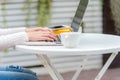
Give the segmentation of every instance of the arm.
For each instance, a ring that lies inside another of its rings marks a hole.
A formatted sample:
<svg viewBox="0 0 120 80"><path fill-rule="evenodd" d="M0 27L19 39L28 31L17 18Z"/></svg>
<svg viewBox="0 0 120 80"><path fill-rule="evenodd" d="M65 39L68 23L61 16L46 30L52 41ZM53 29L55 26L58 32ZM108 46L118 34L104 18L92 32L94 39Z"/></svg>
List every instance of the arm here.
<svg viewBox="0 0 120 80"><path fill-rule="evenodd" d="M24 44L24 42L29 41L45 41L43 40L51 41L55 41L56 40L56 36L52 33L53 32L47 29L42 29L44 30L37 30L39 31L33 30L34 31L29 30L23 31L25 32L20 32L12 34L4 35L0 36L0 51L8 48L13 47L16 45L20 44Z"/></svg>
<svg viewBox="0 0 120 80"><path fill-rule="evenodd" d="M12 34L0 36L0 51L8 48L13 47L18 44L22 44L26 41L28 41L28 38L26 33L24 32L20 32L18 33Z"/></svg>
<svg viewBox="0 0 120 80"><path fill-rule="evenodd" d="M24 26L23 28L10 28L4 29L0 29L0 35L4 35L11 34L19 32L21 32L25 31L25 30Z"/></svg>

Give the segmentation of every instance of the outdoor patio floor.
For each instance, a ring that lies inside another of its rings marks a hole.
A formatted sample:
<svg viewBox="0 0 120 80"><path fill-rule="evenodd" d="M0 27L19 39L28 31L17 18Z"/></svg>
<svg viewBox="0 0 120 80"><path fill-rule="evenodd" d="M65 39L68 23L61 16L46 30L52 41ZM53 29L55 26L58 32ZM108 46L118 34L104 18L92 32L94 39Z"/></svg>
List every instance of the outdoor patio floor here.
<svg viewBox="0 0 120 80"><path fill-rule="evenodd" d="M116 68L114 69L108 69L104 76L103 76L101 80L120 80L120 68ZM82 71L78 79L76 80L94 80L95 77L99 71L100 70L85 70L87 71ZM72 76L74 73L74 71L70 71L72 72L67 72L62 74L63 78L66 80L71 80ZM38 77L40 78L38 79L43 80L52 80L52 78L48 75L43 75Z"/></svg>

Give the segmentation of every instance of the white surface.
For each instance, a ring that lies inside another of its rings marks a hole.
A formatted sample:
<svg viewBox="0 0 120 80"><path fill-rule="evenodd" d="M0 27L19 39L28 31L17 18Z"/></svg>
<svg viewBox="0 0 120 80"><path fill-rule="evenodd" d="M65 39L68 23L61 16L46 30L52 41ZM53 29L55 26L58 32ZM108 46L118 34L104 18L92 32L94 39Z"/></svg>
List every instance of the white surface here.
<svg viewBox="0 0 120 80"><path fill-rule="evenodd" d="M104 34L90 33L84 33L81 35L80 44L78 48L65 48L62 46L34 46L18 45L17 44L16 49L22 51L32 53L48 54L53 54L68 55L83 55L88 54L86 55L93 54L103 54L107 53L116 52L120 51L120 37L118 36ZM65 54L62 54L63 53Z"/></svg>
<svg viewBox="0 0 120 80"><path fill-rule="evenodd" d="M31 46L60 46L63 45L59 42L60 43L55 42L26 42L23 44Z"/></svg>

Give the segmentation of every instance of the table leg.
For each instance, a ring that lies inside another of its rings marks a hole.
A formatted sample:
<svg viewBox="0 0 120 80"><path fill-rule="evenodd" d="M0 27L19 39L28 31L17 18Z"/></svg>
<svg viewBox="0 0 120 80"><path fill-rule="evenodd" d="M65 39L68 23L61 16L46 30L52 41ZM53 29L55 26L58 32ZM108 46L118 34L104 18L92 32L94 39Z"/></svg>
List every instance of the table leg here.
<svg viewBox="0 0 120 80"><path fill-rule="evenodd" d="M36 55L38 58L42 63L47 70L49 74L50 74L53 79L54 80L65 80L63 78L55 68L52 63L51 63L49 59L46 55L36 54Z"/></svg>
<svg viewBox="0 0 120 80"><path fill-rule="evenodd" d="M72 79L73 80L77 80L78 77L84 67L84 66L86 63L88 59L88 55L85 55L83 59L83 60L82 64L79 65Z"/></svg>
<svg viewBox="0 0 120 80"><path fill-rule="evenodd" d="M115 58L117 56L118 52L115 52L111 54L111 55L105 64L96 77L95 80L100 80L110 65Z"/></svg>

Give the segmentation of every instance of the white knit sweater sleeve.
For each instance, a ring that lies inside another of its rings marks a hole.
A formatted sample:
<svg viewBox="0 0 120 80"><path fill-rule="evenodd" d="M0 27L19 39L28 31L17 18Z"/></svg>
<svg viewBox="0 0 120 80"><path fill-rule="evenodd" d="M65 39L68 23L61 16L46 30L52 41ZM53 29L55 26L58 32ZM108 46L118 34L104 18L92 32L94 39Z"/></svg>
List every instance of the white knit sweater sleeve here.
<svg viewBox="0 0 120 80"><path fill-rule="evenodd" d="M28 38L26 33L24 32L21 32L17 33L5 35L0 36L0 51L8 48L13 47L18 44L22 44L26 41L28 41Z"/></svg>
<svg viewBox="0 0 120 80"><path fill-rule="evenodd" d="M11 34L19 32L21 32L25 31L25 27L21 27L23 28L10 28L4 29L0 29L0 35L4 35Z"/></svg>

